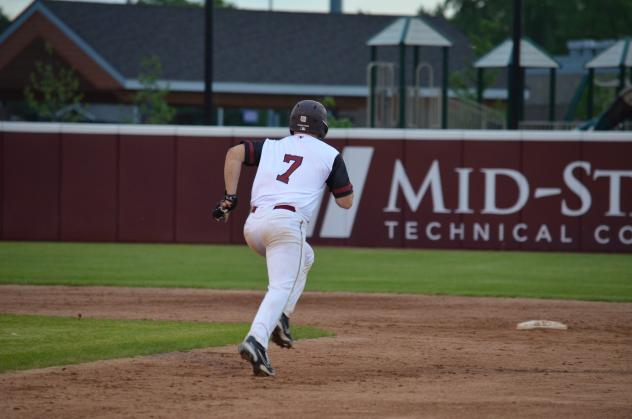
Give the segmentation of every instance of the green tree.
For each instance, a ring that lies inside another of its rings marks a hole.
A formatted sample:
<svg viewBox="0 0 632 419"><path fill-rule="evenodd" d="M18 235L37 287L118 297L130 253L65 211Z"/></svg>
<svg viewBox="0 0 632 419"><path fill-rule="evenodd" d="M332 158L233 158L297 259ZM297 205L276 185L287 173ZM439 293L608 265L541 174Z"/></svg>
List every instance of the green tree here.
<svg viewBox="0 0 632 419"><path fill-rule="evenodd" d="M450 88L458 97L470 100L476 100L476 91L471 87L477 85L477 73L475 68L468 66L462 70L452 72L449 77L449 82ZM500 70L494 69L486 69L483 75L483 89L489 88L500 74Z"/></svg>
<svg viewBox="0 0 632 419"><path fill-rule="evenodd" d="M523 25L524 35L532 39L549 53L558 54L566 52L566 44L568 40L585 38L600 39L619 38L630 34L630 22L632 22L632 0L523 0ZM478 57L487 52L493 47L512 35L513 2L508 0L443 0L434 11L420 10L420 12L443 16L466 35L470 40Z"/></svg>
<svg viewBox="0 0 632 419"><path fill-rule="evenodd" d="M337 117L337 112L335 99L331 96L327 96L323 98L322 103L328 111L328 116L327 120L329 128L348 128L352 127L352 123L350 119L345 117L341 118Z"/></svg>
<svg viewBox="0 0 632 419"><path fill-rule="evenodd" d="M140 74L138 76L142 89L135 94L133 101L139 110L141 123L154 124L166 124L172 121L175 115L175 109L167 104L166 98L169 92L168 88L161 88L158 83L158 79L162 72L162 65L160 59L155 55L150 55L142 58Z"/></svg>
<svg viewBox="0 0 632 419"><path fill-rule="evenodd" d="M45 46L48 57L48 62L36 61L35 70L31 73L29 84L25 87L24 94L27 106L36 113L38 119L52 121L76 121L80 119L82 94L79 89L80 85L79 79L72 69L55 60L53 48L47 42Z"/></svg>
<svg viewBox="0 0 632 419"><path fill-rule="evenodd" d="M0 34L2 34L6 28L10 25L11 21L10 20L4 13L1 7L0 9Z"/></svg>

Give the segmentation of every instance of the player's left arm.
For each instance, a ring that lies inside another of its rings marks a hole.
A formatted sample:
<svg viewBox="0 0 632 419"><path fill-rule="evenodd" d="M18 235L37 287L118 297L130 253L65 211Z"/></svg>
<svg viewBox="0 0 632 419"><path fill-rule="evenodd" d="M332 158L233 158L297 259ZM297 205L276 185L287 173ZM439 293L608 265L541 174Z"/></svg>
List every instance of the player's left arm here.
<svg viewBox="0 0 632 419"><path fill-rule="evenodd" d="M345 163L340 154L338 154L333 163L331 172L326 182L331 192L334 196L336 204L344 209L348 209L352 207L354 194L353 191L353 186L350 182Z"/></svg>

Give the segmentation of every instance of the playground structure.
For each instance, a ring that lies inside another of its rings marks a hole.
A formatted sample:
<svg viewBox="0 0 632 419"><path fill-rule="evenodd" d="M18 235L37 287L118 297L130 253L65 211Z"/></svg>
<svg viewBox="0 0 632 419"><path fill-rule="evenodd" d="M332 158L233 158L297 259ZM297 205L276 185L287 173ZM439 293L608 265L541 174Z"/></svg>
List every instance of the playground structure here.
<svg viewBox="0 0 632 419"><path fill-rule="evenodd" d="M509 114L485 105L484 70L491 68L509 68L512 61L513 41L508 38L474 63L477 73L476 100L468 99L467 95L448 91L448 75L450 42L420 18L400 18L369 40L367 44L371 49L371 61L367 67L367 84L369 92L367 103L367 117L370 127L383 128L400 128L505 129L509 123ZM518 123L519 129L547 129L558 130L587 129L630 129L631 124L627 111L628 95L624 95L624 89L632 84L632 73L629 81L626 77L627 70L632 67L632 52L630 37L620 40L588 62L585 67L588 71L581 79L562 122L555 119L557 70L561 67L558 61L529 39L523 38L520 43L520 77L525 78L525 68L543 68L549 71L548 121L525 121L523 115L525 95L520 100ZM443 56L442 74L437 77L435 68L419 59L419 46L441 47ZM379 61L377 57L377 47L397 46L399 50L399 63ZM595 117L595 89L600 88L600 97L605 89L612 89L613 96L607 100L601 97L600 116ZM576 120L580 102L586 104L587 120ZM414 48L413 65L406 65L406 50L409 46ZM618 77L613 77L613 72L596 74L596 69L618 68ZM440 86L435 83L439 78Z"/></svg>
<svg viewBox="0 0 632 419"><path fill-rule="evenodd" d="M505 127L503 114L482 104L464 98L448 95L448 86L449 48L453 45L450 41L436 31L422 19L418 17L398 19L368 41L367 45L371 48L371 60L367 67L367 83L369 90L369 97L367 103L367 111L369 126L383 128L458 128L481 129L500 129ZM436 78L432 65L419 61L419 50L420 46L441 47L442 51L443 68L440 87L435 85ZM378 61L377 47L387 47L396 45L399 49L399 63ZM411 84L407 84L406 76L407 70L405 57L406 47L413 47L413 56Z"/></svg>
<svg viewBox="0 0 632 419"><path fill-rule="evenodd" d="M417 128L438 129L443 128L442 123L443 101L439 88L434 85L434 77L432 67L426 63L419 63L416 68L414 82L412 86L405 87L405 128ZM372 114L372 127L387 128L398 127L400 112L400 94L395 82L398 68L396 64L384 62L371 62L367 67L367 79L369 86L373 86L367 105L367 114ZM505 116L502 112L463 97L448 96L447 103L447 128L464 129L502 129L506 127ZM424 79L428 81L425 86L421 83Z"/></svg>

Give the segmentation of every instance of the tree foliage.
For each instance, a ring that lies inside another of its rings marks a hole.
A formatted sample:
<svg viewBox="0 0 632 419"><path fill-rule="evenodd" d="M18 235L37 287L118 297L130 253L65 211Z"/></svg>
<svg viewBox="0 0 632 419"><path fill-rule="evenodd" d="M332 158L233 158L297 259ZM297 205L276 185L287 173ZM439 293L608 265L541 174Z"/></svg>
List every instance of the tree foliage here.
<svg viewBox="0 0 632 419"><path fill-rule="evenodd" d="M330 128L348 128L352 127L352 123L350 119L345 117L338 117L338 112L336 106L336 102L334 98L330 96L323 97L322 103L328 111L327 123Z"/></svg>
<svg viewBox="0 0 632 419"><path fill-rule="evenodd" d="M162 65L160 59L155 55L150 55L142 58L141 63L141 69L138 77L142 87L143 88L134 95L133 103L138 107L141 123L152 124L166 124L172 121L175 115L175 109L168 105L166 98L169 92L168 88L161 88L158 83L158 79L162 72Z"/></svg>
<svg viewBox="0 0 632 419"><path fill-rule="evenodd" d="M25 87L24 94L27 106L36 113L38 119L49 121L76 121L80 119L81 103L83 95L80 91L80 83L79 79L73 70L55 60L52 46L46 42L45 47L49 57L47 62L36 61L35 70L31 73L29 84Z"/></svg>
<svg viewBox="0 0 632 419"><path fill-rule="evenodd" d="M1 7L0 10L0 34L2 34L6 28L10 25L10 20L4 13Z"/></svg>
<svg viewBox="0 0 632 419"><path fill-rule="evenodd" d="M558 54L566 52L566 42L573 39L612 39L631 35L630 30L632 19L632 0L523 0L523 25L524 35L532 39L549 53ZM431 14L442 15L458 28L470 39L477 55L481 55L512 35L513 2L509 0L444 0ZM448 17L448 12L454 13Z"/></svg>

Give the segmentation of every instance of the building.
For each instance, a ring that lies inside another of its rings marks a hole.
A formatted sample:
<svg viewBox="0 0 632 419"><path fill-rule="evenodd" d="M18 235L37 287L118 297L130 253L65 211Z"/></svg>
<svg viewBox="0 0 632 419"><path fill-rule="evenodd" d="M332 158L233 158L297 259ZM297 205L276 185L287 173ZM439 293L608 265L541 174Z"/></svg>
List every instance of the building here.
<svg viewBox="0 0 632 419"><path fill-rule="evenodd" d="M45 46L51 44L56 59L74 68L80 80L90 118L100 122L133 121L136 116L132 101L134 94L142 88L139 78L142 58L153 55L159 58L163 69L159 84L169 87L168 102L178 109L176 123L201 124L204 87L204 9L195 7L151 6L127 4L108 4L36 0L0 36L0 96L6 119L19 114L24 89L37 61L48 59ZM366 125L367 71L370 55L366 41L398 17L392 16L273 12L230 9L216 9L213 22L213 91L219 124L229 125L285 125L289 108L300 98L322 99L329 96L335 99L337 116L350 118L354 126ZM474 55L466 37L443 19L426 16L425 20L453 43L450 54L450 71L459 71L471 63ZM420 60L435 68L435 84L441 84L441 53L436 49L422 47L419 52ZM379 60L398 62L396 47L380 50Z"/></svg>

